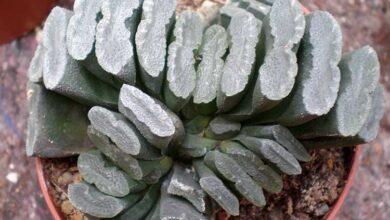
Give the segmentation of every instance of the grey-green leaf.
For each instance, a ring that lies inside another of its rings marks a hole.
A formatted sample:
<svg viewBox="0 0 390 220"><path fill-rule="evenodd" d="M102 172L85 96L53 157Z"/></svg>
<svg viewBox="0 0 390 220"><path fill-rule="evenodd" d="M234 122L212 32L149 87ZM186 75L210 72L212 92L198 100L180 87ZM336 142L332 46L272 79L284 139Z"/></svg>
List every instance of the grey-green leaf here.
<svg viewBox="0 0 390 220"><path fill-rule="evenodd" d="M148 189L141 200L135 204L135 205L128 209L115 219L122 220L144 220L147 215L148 215L149 211L152 211L153 206L155 205L159 197L161 184L152 184Z"/></svg>
<svg viewBox="0 0 390 220"><path fill-rule="evenodd" d="M218 141L211 139L198 136L199 135L186 134L184 139L182 143L178 149L178 155L185 158L195 158L204 156L208 151L215 149L218 145Z"/></svg>
<svg viewBox="0 0 390 220"><path fill-rule="evenodd" d="M271 6L256 0L240 0L238 6L239 7L245 9L249 12L253 14L256 18L262 21L269 12L271 8Z"/></svg>
<svg viewBox="0 0 390 220"><path fill-rule="evenodd" d="M96 150L92 150L87 152L81 153L78 158L77 165L79 171L84 180L89 183L94 185L102 192L112 196L119 197L123 197L136 189L136 191L139 190L139 183L132 179L125 173L114 166L108 161L104 158L100 151Z"/></svg>
<svg viewBox="0 0 390 220"><path fill-rule="evenodd" d="M189 121L185 124L185 129L186 133L193 134L197 134L202 133L205 128L207 128L208 125L212 117L199 115Z"/></svg>
<svg viewBox="0 0 390 220"><path fill-rule="evenodd" d="M170 179L168 177L164 182L161 188L160 208L160 220L168 220L172 219L179 220L205 220L208 218L200 212L192 205L187 201L179 197L169 194L168 191Z"/></svg>
<svg viewBox="0 0 390 220"><path fill-rule="evenodd" d="M97 190L95 187L85 183L74 183L69 185L68 190L68 196L70 201L76 208L80 210L84 213L100 218L110 218L114 217L124 210L138 201L142 196L142 194L130 194L129 196L122 198L118 198L111 196L105 194Z"/></svg>
<svg viewBox="0 0 390 220"><path fill-rule="evenodd" d="M93 127L102 133L110 138L115 144L119 148L125 153L130 154L137 158L147 160L156 159L162 156L159 151L148 143L139 132L136 127L121 114L116 112L111 111L102 107L94 106L88 113L88 117Z"/></svg>
<svg viewBox="0 0 390 220"><path fill-rule="evenodd" d="M75 0L73 7L73 11L74 13L70 19L69 24L67 29L66 42L67 48L69 53L74 59L78 60L82 60L86 59L88 55L92 51L95 40L96 27L97 23L97 16L100 12L103 0L97 0L93 1L85 0Z"/></svg>
<svg viewBox="0 0 390 220"><path fill-rule="evenodd" d="M278 122L284 125L290 126L294 126L302 124L327 113L334 106L338 93L340 81L340 71L338 65L341 59L342 43L342 38L340 26L334 18L327 12L320 11L316 11L306 16L306 27L304 36L300 46L298 56L300 57L299 64L299 72L297 77L295 86L290 103L283 114L279 117Z"/></svg>
<svg viewBox="0 0 390 220"><path fill-rule="evenodd" d="M167 39L171 29L174 20L176 1L174 0L144 0L142 10L142 19L138 27L135 40L138 60L141 72L140 75L148 91L153 95L160 96L161 89L163 81L166 58Z"/></svg>
<svg viewBox="0 0 390 220"><path fill-rule="evenodd" d="M210 151L205 156L204 160L207 166L214 171L218 173L229 181L233 183L236 190L245 198L253 204L260 207L264 206L266 203L262 188L254 182L252 178L242 169L240 165L236 163L233 159L226 155L217 151Z"/></svg>
<svg viewBox="0 0 390 220"><path fill-rule="evenodd" d="M271 168L263 163L261 159L251 151L242 146L239 142L228 141L221 143L220 148L221 152L228 154L232 158L244 169L247 174L251 176L254 181L266 190L270 192L275 193L280 192L283 186L282 177L276 172Z"/></svg>
<svg viewBox="0 0 390 220"><path fill-rule="evenodd" d="M372 94L374 92L378 82L380 69L377 55L373 48L366 46L344 55L339 65L342 75L339 94L335 105L329 113L322 117L303 125L293 129L293 133L300 138L306 139L310 138L326 136L337 136L342 137L355 136L360 131L368 117L371 108Z"/></svg>
<svg viewBox="0 0 390 220"><path fill-rule="evenodd" d="M207 203L206 199L206 195L199 184L195 174L193 170L189 167L187 167L182 164L176 163L173 167L172 171L172 175L169 182L167 190L168 194L179 196L184 198L190 202L198 211L202 212L206 212L206 207Z"/></svg>
<svg viewBox="0 0 390 220"><path fill-rule="evenodd" d="M196 171L200 177L199 182L202 189L217 203L227 212L232 215L235 216L239 215L239 201L237 198L224 184L201 160L196 160L192 162Z"/></svg>
<svg viewBox="0 0 390 220"><path fill-rule="evenodd" d="M43 62L44 58L45 50L42 44L42 42L39 42L29 66L28 73L28 80L34 83L39 83L43 82Z"/></svg>
<svg viewBox="0 0 390 220"><path fill-rule="evenodd" d="M263 157L273 163L283 172L289 175L297 175L301 173L302 169L299 163L294 156L284 149L283 147L273 140L251 137L243 135L238 135L236 139L257 155Z"/></svg>
<svg viewBox="0 0 390 220"><path fill-rule="evenodd" d="M241 134L254 137L261 138L271 139L277 142L284 147L296 158L301 161L308 162L311 158L309 154L305 148L293 135L288 129L280 125L272 125L268 126L246 126L241 129Z"/></svg>
<svg viewBox="0 0 390 220"><path fill-rule="evenodd" d="M375 139L378 133L380 126L380 121L384 114L385 110L385 102L384 89L382 85L378 84L372 96L372 102L369 115L363 126L357 135L353 136L343 137L320 137L306 140L302 140L302 142L306 147L315 149L322 148L326 148L347 147L354 146L371 142Z"/></svg>
<svg viewBox="0 0 390 220"><path fill-rule="evenodd" d="M83 104L92 105L99 105L111 108L117 108L118 93L115 89L99 80L89 73L75 60L68 54L66 44L66 31L72 12L66 9L55 7L49 15L45 23L45 27L43 33L43 45L45 49L45 54L43 64L43 80L46 88L48 89L69 97Z"/></svg>
<svg viewBox="0 0 390 220"><path fill-rule="evenodd" d="M198 105L206 105L212 103L216 99L218 88L219 90L220 81L224 64L223 56L225 55L228 45L227 34L225 30L222 26L218 25L213 25L207 28L203 36L203 40L200 49L200 55L202 59L197 68L197 80L196 85L193 96L193 102Z"/></svg>
<svg viewBox="0 0 390 220"><path fill-rule="evenodd" d="M132 156L125 153L112 143L109 138L91 126L88 126L88 135L91 140L98 149L114 163L128 174L133 178L137 180L141 180L149 175L154 172L157 179L164 175L166 171L162 172L160 169L166 169L165 166L161 166L161 162L167 160L169 168L172 162L170 158L166 157L156 160L151 161L137 160ZM156 169L157 166L159 169Z"/></svg>
<svg viewBox="0 0 390 220"><path fill-rule="evenodd" d="M227 30L229 42L229 53L226 59L221 78L220 87L217 96L217 104L219 112L227 112L236 106L240 101L246 91L253 74L257 66L256 59L256 53L257 51L261 28L261 22L248 12L244 11L234 14Z"/></svg>
<svg viewBox="0 0 390 220"><path fill-rule="evenodd" d="M208 127L205 132L206 137L213 138L211 139L223 140L231 138L237 135L240 131L241 127L241 123L228 120L220 116L216 116L209 124Z"/></svg>
<svg viewBox="0 0 390 220"><path fill-rule="evenodd" d="M40 84L29 83L28 87L29 115L27 130L26 147L26 152L28 156L38 156L44 158L52 158L72 156L91 149L92 144L88 139L86 135L88 120L86 116L88 109L84 106L73 101L67 98L47 90Z"/></svg>
<svg viewBox="0 0 390 220"><path fill-rule="evenodd" d="M140 19L140 12L141 2L138 0L127 1L117 0L104 0L101 8L103 17L99 22L96 28L96 55L98 62L103 69L129 84L135 84L136 78L135 55L135 49L133 44L134 42L136 27Z"/></svg>
<svg viewBox="0 0 390 220"><path fill-rule="evenodd" d="M176 112L182 109L187 102L188 102L192 95L196 85L196 74L195 65L196 61L195 52L198 50L201 43L203 31L203 25L198 14L194 12L186 11L181 13L176 22L173 34L174 41L169 45L167 63L167 82L164 88L164 94L165 102L169 108Z"/></svg>
<svg viewBox="0 0 390 220"><path fill-rule="evenodd" d="M163 149L167 147L173 138L175 134L176 130L174 122L167 111L163 109L159 102L158 102L137 88L133 86L128 85L124 85L121 89L120 93L119 104L119 111L127 117L138 129L145 138L147 140L154 146Z"/></svg>

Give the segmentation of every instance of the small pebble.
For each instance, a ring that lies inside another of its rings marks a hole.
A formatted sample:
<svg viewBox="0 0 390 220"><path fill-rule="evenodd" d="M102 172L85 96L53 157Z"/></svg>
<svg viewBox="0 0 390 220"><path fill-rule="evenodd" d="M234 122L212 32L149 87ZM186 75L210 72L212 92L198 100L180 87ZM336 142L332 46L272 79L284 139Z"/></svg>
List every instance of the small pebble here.
<svg viewBox="0 0 390 220"><path fill-rule="evenodd" d="M18 173L14 172L10 172L6 175L6 179L10 182L13 183L17 183L19 178L19 177Z"/></svg>
<svg viewBox="0 0 390 220"><path fill-rule="evenodd" d="M319 208L316 209L314 213L315 215L319 217L320 216L322 216L328 213L329 209L329 206L325 203L322 204L321 205L320 203Z"/></svg>
<svg viewBox="0 0 390 220"><path fill-rule="evenodd" d="M64 201L63 203L62 201L61 208L62 212L67 215L70 215L72 213L73 209L73 207L71 203L69 202L71 201Z"/></svg>

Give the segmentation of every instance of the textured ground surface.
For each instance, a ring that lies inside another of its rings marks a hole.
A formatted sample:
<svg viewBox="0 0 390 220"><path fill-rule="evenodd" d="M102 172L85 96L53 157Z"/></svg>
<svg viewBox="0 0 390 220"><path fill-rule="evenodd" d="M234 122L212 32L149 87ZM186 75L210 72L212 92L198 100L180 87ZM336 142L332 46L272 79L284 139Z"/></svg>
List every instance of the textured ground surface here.
<svg viewBox="0 0 390 220"><path fill-rule="evenodd" d="M369 43L378 51L382 66L382 82L387 86L387 112L381 124L382 128L378 138L370 146L365 146L361 160L361 164L352 190L337 219L376 219L380 220L390 219L390 91L390 1L386 0L301 0L311 10L321 9L330 11L341 24L344 32L345 52ZM0 219L30 219L45 220L51 218L40 194L35 176L33 160L25 156L24 143L27 111L25 90L26 78L26 70L36 45L36 35L32 33L23 38L5 45L0 45L0 168L0 215ZM193 6L198 6L202 0L194 0ZM190 0L184 1L184 3L191 4Z"/></svg>

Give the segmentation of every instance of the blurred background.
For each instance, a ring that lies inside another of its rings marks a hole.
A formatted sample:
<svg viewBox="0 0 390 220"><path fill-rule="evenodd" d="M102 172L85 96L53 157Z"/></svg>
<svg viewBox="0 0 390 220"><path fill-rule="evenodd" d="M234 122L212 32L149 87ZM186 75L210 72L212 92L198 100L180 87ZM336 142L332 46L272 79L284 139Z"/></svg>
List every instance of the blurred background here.
<svg viewBox="0 0 390 220"><path fill-rule="evenodd" d="M30 14L23 12L33 6L35 12L48 10L39 6L45 2L49 2L53 0L0 0L0 157L0 219L38 219L52 219L40 192L35 174L34 159L25 157L25 135L27 116L26 87L28 66L41 35L41 17L36 13ZM384 220L390 219L390 0L299 0L310 10L325 10L333 14L342 26L344 41L344 53L367 44L373 46L378 53L381 63L381 81L386 89L387 111L381 122L381 130L376 140L363 148L363 153L360 159L361 163L352 189L337 219L363 219ZM205 0L178 0L181 9L198 7ZM15 30L11 27L23 18L18 16L32 16L24 30ZM29 28L29 32L24 34L15 40L9 42L10 37L3 34L12 29L16 33L20 33ZM19 1L25 2L26 7L20 7L18 13L14 13L8 8L19 7L12 4ZM72 0L61 0L54 3L68 8L72 5ZM225 0L214 0L223 4Z"/></svg>

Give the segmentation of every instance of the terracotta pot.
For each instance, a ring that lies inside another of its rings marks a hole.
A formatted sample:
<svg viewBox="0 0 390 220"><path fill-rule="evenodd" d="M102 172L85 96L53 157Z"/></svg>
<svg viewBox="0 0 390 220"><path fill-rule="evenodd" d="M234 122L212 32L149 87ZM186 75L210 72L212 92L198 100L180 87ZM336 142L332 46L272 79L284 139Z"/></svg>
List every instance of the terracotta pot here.
<svg viewBox="0 0 390 220"><path fill-rule="evenodd" d="M361 153L361 146L358 146L351 150L352 155L347 159L351 159L350 168L346 182L342 192L337 200L328 213L323 219L330 220L334 220L341 208L354 182L354 178L356 174L359 164L359 160ZM43 170L42 160L40 158L36 158L36 171L38 178L39 184L44 198L47 204L52 215L54 220L63 220L61 211L57 207L54 203L52 198L48 190L48 186L49 182L44 175Z"/></svg>
<svg viewBox="0 0 390 220"><path fill-rule="evenodd" d="M15 39L30 31L40 24L45 18L51 9L54 5L54 0L4 0L0 2L0 44L2 44Z"/></svg>

